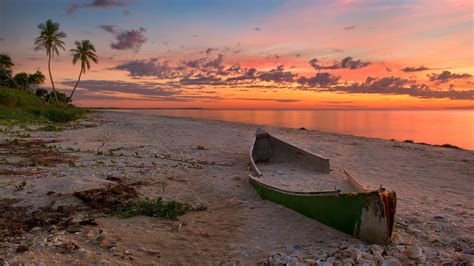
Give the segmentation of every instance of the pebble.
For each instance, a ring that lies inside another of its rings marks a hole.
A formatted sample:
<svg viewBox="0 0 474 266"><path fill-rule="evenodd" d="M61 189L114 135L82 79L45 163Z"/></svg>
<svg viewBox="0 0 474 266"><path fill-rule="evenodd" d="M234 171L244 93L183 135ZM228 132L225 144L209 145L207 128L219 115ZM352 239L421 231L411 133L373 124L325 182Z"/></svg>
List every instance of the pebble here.
<svg viewBox="0 0 474 266"><path fill-rule="evenodd" d="M408 248L407 247L406 253L408 257L408 258L413 259L417 259L421 257L422 257L422 249L420 247L416 246L412 246Z"/></svg>
<svg viewBox="0 0 474 266"><path fill-rule="evenodd" d="M361 259L359 260L357 265L364 266L369 266L371 265L371 261L366 259Z"/></svg>
<svg viewBox="0 0 474 266"><path fill-rule="evenodd" d="M474 255L474 248L469 248L471 249L466 249L462 251L463 254L467 254Z"/></svg>
<svg viewBox="0 0 474 266"><path fill-rule="evenodd" d="M448 253L444 252L440 252L439 255L441 258L447 259L451 259L453 257Z"/></svg>
<svg viewBox="0 0 474 266"><path fill-rule="evenodd" d="M360 250L358 249L353 248L351 249L350 250L351 254L351 258L357 263L360 260L362 255Z"/></svg>
<svg viewBox="0 0 474 266"><path fill-rule="evenodd" d="M156 254L154 255L160 254L160 251L151 249L147 249L143 247L140 247L139 250L143 252L151 254Z"/></svg>
<svg viewBox="0 0 474 266"><path fill-rule="evenodd" d="M367 259L372 259L372 255L366 252L361 252L361 254L362 258Z"/></svg>
<svg viewBox="0 0 474 266"><path fill-rule="evenodd" d="M47 238L46 237L42 237L38 239L35 244L36 247L43 247L45 246L47 242Z"/></svg>
<svg viewBox="0 0 474 266"><path fill-rule="evenodd" d="M84 259L90 256L91 252L89 250L82 248L80 249L79 250L79 257L82 259Z"/></svg>
<svg viewBox="0 0 474 266"><path fill-rule="evenodd" d="M422 234L421 230L418 229L411 226L408 226L407 231L407 232L412 233L416 235L418 235Z"/></svg>
<svg viewBox="0 0 474 266"><path fill-rule="evenodd" d="M41 231L41 227L33 227L30 231L31 233Z"/></svg>
<svg viewBox="0 0 474 266"><path fill-rule="evenodd" d="M374 244L373 246L372 244L370 248L371 250L374 255L378 254L380 255L382 254L384 250L383 247L382 247L378 245Z"/></svg>
<svg viewBox="0 0 474 266"><path fill-rule="evenodd" d="M108 260L101 258L102 259L98 259L96 262L96 264L110 264L112 263Z"/></svg>
<svg viewBox="0 0 474 266"><path fill-rule="evenodd" d="M100 234L95 240L96 243L99 243L105 240L106 238L107 237L103 234Z"/></svg>
<svg viewBox="0 0 474 266"><path fill-rule="evenodd" d="M458 259L462 261L470 262L474 262L474 255L462 253L458 253L460 254L457 254Z"/></svg>
<svg viewBox="0 0 474 266"><path fill-rule="evenodd" d="M346 258L341 261L345 264L347 264L354 265L355 263L355 261L351 258Z"/></svg>
<svg viewBox="0 0 474 266"><path fill-rule="evenodd" d="M384 262L380 265L383 266L402 266L402 265L398 260L394 259L391 259L389 260L382 261Z"/></svg>
<svg viewBox="0 0 474 266"><path fill-rule="evenodd" d="M380 254L376 254L373 256L373 260L378 261L376 262L381 263L385 261L385 258Z"/></svg>

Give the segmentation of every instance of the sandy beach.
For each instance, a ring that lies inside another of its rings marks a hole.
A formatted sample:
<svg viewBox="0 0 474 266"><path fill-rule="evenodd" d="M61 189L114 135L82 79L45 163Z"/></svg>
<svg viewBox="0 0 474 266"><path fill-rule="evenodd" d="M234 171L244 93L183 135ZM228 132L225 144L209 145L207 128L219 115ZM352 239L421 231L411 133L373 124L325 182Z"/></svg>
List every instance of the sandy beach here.
<svg viewBox="0 0 474 266"><path fill-rule="evenodd" d="M371 188L383 187L396 191L398 198L394 241L388 246L369 245L279 205L260 199L248 181L248 154L256 126L236 123L187 118L176 118L116 112L96 112L87 119L65 126L66 130L57 132L36 131L31 128L2 128L0 135L0 209L9 210L12 214L1 213L0 230L4 230L16 208L27 214L45 207L52 209L84 206L83 202L73 195L75 192L115 185L119 182L133 185L141 197L159 197L187 202L195 206L207 206L205 210L191 211L175 220L140 216L126 219L107 215L93 214L79 210L71 214L71 221L82 220L93 215L96 224L83 224L73 230L63 226L35 226L0 239L0 262L16 265L20 263L46 265L86 264L141 265L200 265L204 264L251 265L262 263L304 263L308 265L359 265L396 265L411 263L438 264L456 262L474 262L474 207L472 203L474 192L474 152L470 151L336 134L316 131L268 127L264 128L279 137L330 159L332 169L343 168ZM40 139L43 148L56 146L55 164L45 165L28 163L32 155L24 145ZM22 189L16 188L22 181L27 181ZM26 152L20 155L21 146Z"/></svg>

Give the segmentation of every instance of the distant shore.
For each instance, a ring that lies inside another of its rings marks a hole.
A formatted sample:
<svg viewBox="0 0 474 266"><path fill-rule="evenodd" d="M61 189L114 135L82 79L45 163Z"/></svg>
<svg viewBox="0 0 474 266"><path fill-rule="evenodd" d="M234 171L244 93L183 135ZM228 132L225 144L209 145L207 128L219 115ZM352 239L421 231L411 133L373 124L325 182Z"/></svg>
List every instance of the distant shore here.
<svg viewBox="0 0 474 266"><path fill-rule="evenodd" d="M470 151L308 130L265 127L270 132L301 147L328 157L332 168L342 167L369 187L376 188L382 186L397 192L398 210L393 243L387 246L368 245L283 207L260 199L248 182L248 151L256 126L247 124L190 118L181 118L118 112L98 111L85 120L64 126L64 131L53 132L33 131L23 128L2 128L0 137L2 144L0 158L0 207L14 214L20 210L9 207L5 199L14 199L18 201L15 206L23 206L29 211L44 207L68 209L60 206L76 206L72 222L80 217L83 224L76 228L60 223L53 227L37 226L22 235L24 239L8 238L0 248L0 258L9 263L80 264L106 263L119 264L165 264L170 262L187 264L218 263L229 262L251 264L258 262L300 262L309 264L322 261L357 262L371 261L381 263L385 261L428 263L461 262L474 258L469 250L474 244L474 208L471 203L474 187L465 185L474 183L474 153ZM73 193L87 190L113 187L118 185L133 185L139 196L186 202L194 206L207 206L197 211L191 211L174 220L142 216L125 219L113 216L91 215L76 209L84 204ZM29 149L30 155L20 152ZM0 218L0 227L6 221ZM87 217L94 217L93 224Z"/></svg>

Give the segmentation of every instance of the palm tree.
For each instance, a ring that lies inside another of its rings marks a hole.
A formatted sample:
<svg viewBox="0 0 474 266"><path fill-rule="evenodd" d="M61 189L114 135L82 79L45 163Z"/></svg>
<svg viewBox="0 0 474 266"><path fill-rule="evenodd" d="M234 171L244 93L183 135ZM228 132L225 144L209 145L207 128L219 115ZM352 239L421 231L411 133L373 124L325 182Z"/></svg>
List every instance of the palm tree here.
<svg viewBox="0 0 474 266"><path fill-rule="evenodd" d="M90 64L90 60L97 64L98 60L97 56L95 53L96 51L94 45L88 40L82 40L81 42L77 41L75 43L76 48L70 50L73 57L72 62L75 65L77 61L81 61L81 68L79 76L75 86L69 98L72 99L74 93L78 85L81 78L81 75L91 68Z"/></svg>
<svg viewBox="0 0 474 266"><path fill-rule="evenodd" d="M46 23L42 23L37 26L40 30L40 36L36 38L34 43L36 44L35 50L40 50L44 49L48 57L48 69L54 95L56 95L56 92L51 72L51 68L50 66L51 62L51 58L55 55L59 56L59 48L65 49L64 47L65 43L61 39L65 38L66 34L59 30L59 24L51 20L47 20Z"/></svg>

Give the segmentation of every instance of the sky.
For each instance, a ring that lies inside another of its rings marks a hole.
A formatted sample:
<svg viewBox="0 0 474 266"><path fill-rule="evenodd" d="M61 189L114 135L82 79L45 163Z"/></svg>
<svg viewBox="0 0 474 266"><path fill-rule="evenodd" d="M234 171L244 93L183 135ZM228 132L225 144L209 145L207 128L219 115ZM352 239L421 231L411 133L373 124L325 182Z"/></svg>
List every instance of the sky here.
<svg viewBox="0 0 474 266"><path fill-rule="evenodd" d="M80 70L80 64L73 65L69 49L74 48L74 41L89 40L95 45L99 62L83 75L73 98L75 104L88 107L233 108L322 109L474 109L474 3L470 1L425 0L375 1L370 0L296 1L268 0L255 1L239 0L211 0L195 1L173 0L0 0L0 51L8 54L15 61L14 73L41 71L47 76L47 57L44 51L34 51L34 40L39 34L38 24L50 19L60 24L60 29L66 33L66 47L52 62L53 79L58 89L69 94L76 83ZM44 84L45 89L51 87L49 77Z"/></svg>

